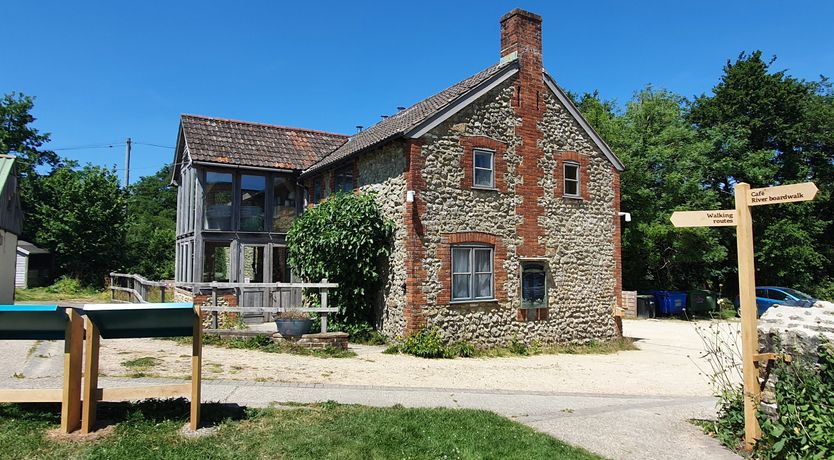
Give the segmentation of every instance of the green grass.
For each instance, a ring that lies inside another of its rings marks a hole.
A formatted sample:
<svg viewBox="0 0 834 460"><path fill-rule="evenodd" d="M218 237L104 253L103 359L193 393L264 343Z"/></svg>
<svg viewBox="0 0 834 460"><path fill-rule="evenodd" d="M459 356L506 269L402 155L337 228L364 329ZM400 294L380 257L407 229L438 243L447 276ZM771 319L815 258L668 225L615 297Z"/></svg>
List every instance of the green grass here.
<svg viewBox="0 0 834 460"><path fill-rule="evenodd" d="M110 302L110 294L108 290L100 291L92 289L88 289L78 292L53 292L49 291L49 287L38 287L40 288L18 289L15 290L15 301L73 301Z"/></svg>
<svg viewBox="0 0 834 460"><path fill-rule="evenodd" d="M266 335L260 335L252 337L236 338L225 338L215 335L203 335L203 345L212 345L235 349L245 349L259 351L269 353L286 353L307 356L311 356L323 358L349 358L357 356L353 351L329 347L322 349L310 349L288 342L273 342L270 336ZM174 340L181 344L191 344L191 337L174 338Z"/></svg>
<svg viewBox="0 0 834 460"><path fill-rule="evenodd" d="M328 403L295 406L287 409L243 409L213 404L203 404L203 421L221 428L213 435L189 440L180 436L178 432L185 422L188 406L185 400L151 401L138 404L100 404L98 420L111 420L117 423L114 433L95 441L69 442L52 441L44 433L59 426L59 411L58 405L0 405L0 444L5 458L63 459L68 458L103 459L249 459L258 458L317 459L324 458L353 459L421 459L425 458L478 459L561 459L581 460L601 458L586 451L569 446L551 437L486 411L443 409L376 408Z"/></svg>

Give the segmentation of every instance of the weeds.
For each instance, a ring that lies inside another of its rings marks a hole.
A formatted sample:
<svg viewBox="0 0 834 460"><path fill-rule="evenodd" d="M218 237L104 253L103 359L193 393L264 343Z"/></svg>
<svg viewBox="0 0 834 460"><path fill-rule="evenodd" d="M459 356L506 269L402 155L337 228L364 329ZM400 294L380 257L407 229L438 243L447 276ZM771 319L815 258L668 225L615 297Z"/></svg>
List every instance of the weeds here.
<svg viewBox="0 0 834 460"><path fill-rule="evenodd" d="M467 358L471 357L478 358L522 356L529 356L543 354L608 354L637 349L632 339L625 338L608 341L592 341L582 344L542 345L538 340L527 344L514 336L508 345L503 347L479 348L466 341L447 343L443 340L437 327L423 329L386 349L383 353L390 354L403 353L425 358L454 358L458 357Z"/></svg>

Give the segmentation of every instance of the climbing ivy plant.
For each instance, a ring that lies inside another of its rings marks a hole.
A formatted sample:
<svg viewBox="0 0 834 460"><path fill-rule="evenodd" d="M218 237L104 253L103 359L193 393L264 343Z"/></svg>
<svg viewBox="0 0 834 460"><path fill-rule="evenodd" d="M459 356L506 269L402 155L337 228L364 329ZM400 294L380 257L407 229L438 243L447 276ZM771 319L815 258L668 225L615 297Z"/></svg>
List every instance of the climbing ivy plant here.
<svg viewBox="0 0 834 460"><path fill-rule="evenodd" d="M305 281L316 282L324 278L339 284L339 288L331 291L329 301L339 309L337 321L347 326L374 322L374 299L381 285L380 262L389 254L390 238L394 230L393 222L384 218L376 203L372 194L337 193L315 207L307 209L293 224L287 235L288 263Z"/></svg>

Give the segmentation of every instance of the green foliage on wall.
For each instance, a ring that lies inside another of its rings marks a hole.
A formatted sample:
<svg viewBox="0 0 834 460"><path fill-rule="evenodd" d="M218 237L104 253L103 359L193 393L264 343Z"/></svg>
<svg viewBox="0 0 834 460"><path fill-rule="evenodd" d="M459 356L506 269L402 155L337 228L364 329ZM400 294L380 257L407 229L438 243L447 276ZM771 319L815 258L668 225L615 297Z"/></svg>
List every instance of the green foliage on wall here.
<svg viewBox="0 0 834 460"><path fill-rule="evenodd" d="M374 322L374 307L381 283L380 267L389 252L390 239L395 225L383 217L372 195L368 194L337 193L315 207L307 209L304 214L295 220L287 235L288 263L305 281L316 282L324 278L339 284L339 288L331 291L329 299L339 310L337 320L347 324Z"/></svg>

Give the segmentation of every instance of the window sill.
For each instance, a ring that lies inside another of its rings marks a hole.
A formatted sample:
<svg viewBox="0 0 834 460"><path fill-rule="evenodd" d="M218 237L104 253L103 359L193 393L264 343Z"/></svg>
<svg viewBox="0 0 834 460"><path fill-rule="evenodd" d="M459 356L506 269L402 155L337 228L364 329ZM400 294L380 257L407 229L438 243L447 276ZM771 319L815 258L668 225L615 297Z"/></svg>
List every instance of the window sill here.
<svg viewBox="0 0 834 460"><path fill-rule="evenodd" d="M492 191L497 192L500 190L499 189L495 187L475 186L470 187L474 190L487 191Z"/></svg>
<svg viewBox="0 0 834 460"><path fill-rule="evenodd" d="M450 301L449 306L463 306L479 304L489 303L493 304L498 302L498 300L494 298L486 299L462 300L454 300Z"/></svg>
<svg viewBox="0 0 834 460"><path fill-rule="evenodd" d="M563 195L562 198L572 200L580 201L584 201L584 199L582 196L578 195Z"/></svg>

